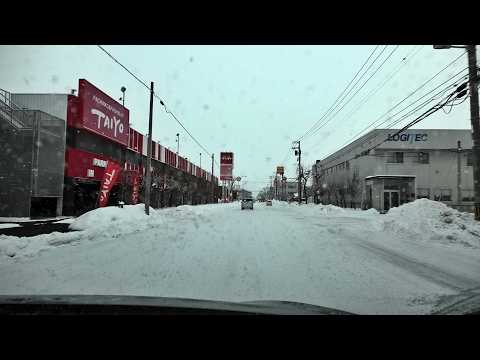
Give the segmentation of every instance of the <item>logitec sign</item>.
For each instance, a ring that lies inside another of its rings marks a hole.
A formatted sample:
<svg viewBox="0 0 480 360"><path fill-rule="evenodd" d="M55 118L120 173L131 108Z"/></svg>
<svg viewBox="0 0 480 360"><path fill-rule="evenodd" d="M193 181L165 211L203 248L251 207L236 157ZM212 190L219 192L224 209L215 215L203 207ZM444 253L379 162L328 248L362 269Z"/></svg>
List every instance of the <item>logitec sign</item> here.
<svg viewBox="0 0 480 360"><path fill-rule="evenodd" d="M129 110L125 108L86 80L80 78L79 83L80 117L77 121L76 125L120 143L124 145L128 145L129 126Z"/></svg>
<svg viewBox="0 0 480 360"><path fill-rule="evenodd" d="M420 134L407 134L403 133L405 134L397 134L391 135L393 134L388 134L388 135L387 141L396 141L407 142L411 143L416 142L427 141L428 137L426 133Z"/></svg>

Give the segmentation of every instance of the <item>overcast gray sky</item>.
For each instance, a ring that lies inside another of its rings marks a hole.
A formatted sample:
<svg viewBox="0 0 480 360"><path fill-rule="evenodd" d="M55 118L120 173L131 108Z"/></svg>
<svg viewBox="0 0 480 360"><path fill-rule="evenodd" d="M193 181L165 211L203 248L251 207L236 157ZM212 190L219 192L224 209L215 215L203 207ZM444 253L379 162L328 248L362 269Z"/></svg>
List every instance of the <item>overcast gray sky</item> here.
<svg viewBox="0 0 480 360"><path fill-rule="evenodd" d="M360 68L375 47L371 45L341 46L198 46L103 46L145 82L154 81L156 92L196 138L218 159L220 151L233 151L235 155L234 174L247 177L246 187L251 190L257 190L264 186L277 165L285 165L288 178L295 176L295 157L290 143L305 133L333 103ZM0 87L11 92L51 93L67 93L78 88L78 78L85 78L114 98L121 97L120 86L126 86L126 107L130 109L131 125L144 134L148 126L149 92L96 46L0 46ZM432 45L418 46L404 46L398 48L348 105L315 134L302 141L302 159L307 167L332 152L406 96L463 52L463 49L433 50ZM198 165L201 150L156 101L154 105L153 137L163 145L176 150L175 133L180 132L180 152ZM447 114L440 111L418 124L416 128L470 128L468 100ZM423 95L467 66L466 54L396 110ZM377 61L350 95L372 74L394 49L393 45L387 47ZM396 69L400 70L367 102L361 101L369 92L373 91ZM202 164L204 168L208 157L203 153ZM398 125L404 124L413 119L413 114ZM369 62L383 50L380 46Z"/></svg>

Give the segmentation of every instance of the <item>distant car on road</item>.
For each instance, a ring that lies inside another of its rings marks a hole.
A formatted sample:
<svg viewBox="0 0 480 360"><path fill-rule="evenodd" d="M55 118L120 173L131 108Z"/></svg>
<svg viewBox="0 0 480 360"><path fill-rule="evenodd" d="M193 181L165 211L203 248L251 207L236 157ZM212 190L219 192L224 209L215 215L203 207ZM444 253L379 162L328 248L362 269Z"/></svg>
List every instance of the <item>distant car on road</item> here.
<svg viewBox="0 0 480 360"><path fill-rule="evenodd" d="M241 210L245 209L249 209L253 210L253 199L251 198L243 198L241 202Z"/></svg>
<svg viewBox="0 0 480 360"><path fill-rule="evenodd" d="M267 200L266 202L266 206L272 206L272 201L271 200Z"/></svg>

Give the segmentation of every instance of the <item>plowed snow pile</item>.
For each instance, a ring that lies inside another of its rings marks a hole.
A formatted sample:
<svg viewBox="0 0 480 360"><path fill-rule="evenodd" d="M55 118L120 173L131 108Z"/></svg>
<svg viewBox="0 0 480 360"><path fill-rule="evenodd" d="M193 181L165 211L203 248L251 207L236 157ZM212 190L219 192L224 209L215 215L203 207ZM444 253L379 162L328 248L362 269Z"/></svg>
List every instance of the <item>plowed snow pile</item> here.
<svg viewBox="0 0 480 360"><path fill-rule="evenodd" d="M330 204L326 205L309 203L310 204L301 204L303 205L299 206L296 204L291 204L291 206L296 206L300 210L306 210L315 213L323 215L338 215L347 214L354 211L355 210L347 208L343 208Z"/></svg>
<svg viewBox="0 0 480 360"><path fill-rule="evenodd" d="M448 244L461 244L467 247L480 248L480 224L474 220L473 214L461 212L451 208L442 203L425 199L420 199L410 203L405 204L397 208L393 208L384 216L383 225L384 229L387 233L393 232L399 235L429 241L433 241Z"/></svg>
<svg viewBox="0 0 480 360"><path fill-rule="evenodd" d="M73 221L69 227L72 230L85 230L91 232L100 233L104 231L110 234L123 233L131 231L133 227L138 230L148 228L153 218L157 224L158 220L157 211L151 207L150 210L151 218L145 214L145 204L139 204L137 205L127 205L123 208L113 206L95 209L82 215Z"/></svg>
<svg viewBox="0 0 480 360"><path fill-rule="evenodd" d="M144 204L126 206L122 209L117 207L108 207L96 209L86 213L74 220L69 220L73 223L68 227L72 230L85 230L65 233L53 232L49 234L45 234L32 237L20 237L0 235L0 257L18 258L19 257L33 257L40 253L62 245L70 244L74 245L79 242L87 240L92 241L115 237L135 231L152 227L152 218L149 218L144 212ZM162 222L155 216L154 224L157 225ZM151 214L156 214L156 210L150 208Z"/></svg>

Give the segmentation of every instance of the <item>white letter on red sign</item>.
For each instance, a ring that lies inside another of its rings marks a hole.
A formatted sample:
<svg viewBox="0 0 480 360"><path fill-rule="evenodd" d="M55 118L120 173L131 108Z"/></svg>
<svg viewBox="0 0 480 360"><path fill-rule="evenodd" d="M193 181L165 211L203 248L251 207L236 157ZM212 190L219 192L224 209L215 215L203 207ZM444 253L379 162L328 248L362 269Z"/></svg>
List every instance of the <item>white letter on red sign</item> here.
<svg viewBox="0 0 480 360"><path fill-rule="evenodd" d="M100 128L100 123L101 119L105 117L106 115L102 112L96 109L91 109L91 113L98 116L97 128L101 129Z"/></svg>
<svg viewBox="0 0 480 360"><path fill-rule="evenodd" d="M114 136L117 137L117 130L118 124L119 124L121 120L116 118L114 115L113 119L114 123ZM121 131L119 132L123 133L123 126L122 124Z"/></svg>

